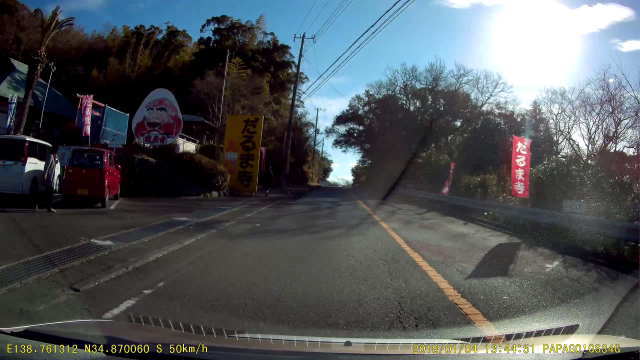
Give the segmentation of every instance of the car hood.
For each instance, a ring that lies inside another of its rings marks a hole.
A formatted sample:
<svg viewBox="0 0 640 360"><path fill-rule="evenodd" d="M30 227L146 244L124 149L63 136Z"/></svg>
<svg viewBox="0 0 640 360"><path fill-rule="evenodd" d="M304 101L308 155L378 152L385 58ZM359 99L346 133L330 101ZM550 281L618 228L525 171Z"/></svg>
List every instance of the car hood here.
<svg viewBox="0 0 640 360"><path fill-rule="evenodd" d="M591 344L617 344L622 352L640 350L640 341L621 337L602 335L544 335L507 341L504 334L489 337L468 339L423 339L415 338L405 339L316 337L252 333L247 331L227 329L214 329L206 326L166 320L156 321L150 318L147 323L123 322L107 320L76 320L7 328L0 328L0 334L52 344L77 345L81 351L85 345L104 345L108 349L111 345L138 344L148 344L148 354L163 357L169 355L170 346L180 346L180 350L190 350L177 355L184 357L206 359L231 358L252 355L279 358L292 356L298 358L316 358L330 355L331 358L360 358L374 355L378 358L395 358L399 355L416 355L416 345L422 344L449 345L456 349L463 349L455 356L466 355L470 358L486 356L487 352L495 344L502 347L506 344L527 344L534 347L536 358L545 353L543 347L550 344L580 344L584 346ZM122 353L126 350L120 349L110 355L138 358L141 354ZM574 353L569 357L558 357L558 354L548 355L555 359L580 357ZM465 345L474 345L477 351L465 351ZM162 354L155 351L159 348L163 349ZM442 354L431 354L443 358Z"/></svg>

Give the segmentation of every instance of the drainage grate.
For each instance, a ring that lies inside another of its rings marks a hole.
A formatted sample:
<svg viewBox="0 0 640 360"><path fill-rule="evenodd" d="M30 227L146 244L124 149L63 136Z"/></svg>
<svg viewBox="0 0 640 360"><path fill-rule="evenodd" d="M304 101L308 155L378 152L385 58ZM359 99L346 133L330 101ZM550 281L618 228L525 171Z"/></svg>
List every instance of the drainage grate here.
<svg viewBox="0 0 640 360"><path fill-rule="evenodd" d="M0 269L0 289L10 286L28 279L48 272L107 250L104 246L97 245L92 243L83 243L77 245L45 254L14 264L4 267Z"/></svg>
<svg viewBox="0 0 640 360"><path fill-rule="evenodd" d="M160 234L183 225L190 223L196 223L214 215L224 212L228 208L214 208L216 209L197 211L197 220L193 220L186 218L178 218L168 220L137 229L116 234L100 238L101 241L112 241L114 246L104 246L90 242L86 242L65 248L57 250L12 264L4 266L0 266L0 291L36 276L41 275L62 267L115 248L120 244L128 244L151 236Z"/></svg>

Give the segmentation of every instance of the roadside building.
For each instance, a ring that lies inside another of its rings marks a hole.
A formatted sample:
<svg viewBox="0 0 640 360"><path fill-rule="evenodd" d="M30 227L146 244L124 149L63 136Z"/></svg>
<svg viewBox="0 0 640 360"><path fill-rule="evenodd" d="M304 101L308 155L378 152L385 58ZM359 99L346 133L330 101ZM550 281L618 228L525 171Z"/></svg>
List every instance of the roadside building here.
<svg viewBox="0 0 640 360"><path fill-rule="evenodd" d="M39 79L34 90L31 107L25 130L25 134L31 134L37 137L49 140L53 137L57 137L59 129L63 129L66 123L74 121L76 110L72 103L53 87L50 87L47 94L47 82ZM15 95L19 105L22 101L25 93L28 69L28 65L14 59L5 56L0 58L0 134L7 134L9 99ZM42 106L44 105L44 115L40 124Z"/></svg>

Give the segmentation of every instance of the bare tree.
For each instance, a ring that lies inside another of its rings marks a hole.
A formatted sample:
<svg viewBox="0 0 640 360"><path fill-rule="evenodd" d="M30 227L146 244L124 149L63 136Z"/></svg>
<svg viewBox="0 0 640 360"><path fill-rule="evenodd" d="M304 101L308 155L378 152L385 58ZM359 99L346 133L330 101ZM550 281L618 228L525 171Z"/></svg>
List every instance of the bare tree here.
<svg viewBox="0 0 640 360"><path fill-rule="evenodd" d="M625 91L633 101L633 107L631 111L634 115L632 137L631 142L628 147L634 149L637 156L640 156L640 71L638 77L635 82L631 80L627 73L620 69L619 73L622 80Z"/></svg>
<svg viewBox="0 0 640 360"><path fill-rule="evenodd" d="M472 73L470 80L465 88L471 94L473 99L482 110L487 106L497 105L507 101L512 89L510 85L508 85L498 73L487 71L477 71Z"/></svg>
<svg viewBox="0 0 640 360"><path fill-rule="evenodd" d="M558 89L546 89L542 95L537 100L542 109L546 119L548 119L553 140L554 152L557 155L569 152L572 142L572 135L575 128L576 120L573 109L576 96L575 89L570 89L560 88Z"/></svg>
<svg viewBox="0 0 640 360"><path fill-rule="evenodd" d="M538 99L548 120L549 118L556 154L562 153L575 155L584 162L592 160L598 153L623 151L631 145L637 136L638 116L638 103L632 94L627 88L627 82L621 74L616 74L607 69L602 71L578 88L569 88L549 89Z"/></svg>
<svg viewBox="0 0 640 360"><path fill-rule="evenodd" d="M202 77L197 79L193 82L192 95L196 101L206 108L208 120L218 119L220 111L220 99L222 87L222 80L211 71L209 71Z"/></svg>
<svg viewBox="0 0 640 360"><path fill-rule="evenodd" d="M454 91L461 91L471 86L474 75L474 70L467 67L461 64L455 63L454 69L450 70L449 75L452 87Z"/></svg>

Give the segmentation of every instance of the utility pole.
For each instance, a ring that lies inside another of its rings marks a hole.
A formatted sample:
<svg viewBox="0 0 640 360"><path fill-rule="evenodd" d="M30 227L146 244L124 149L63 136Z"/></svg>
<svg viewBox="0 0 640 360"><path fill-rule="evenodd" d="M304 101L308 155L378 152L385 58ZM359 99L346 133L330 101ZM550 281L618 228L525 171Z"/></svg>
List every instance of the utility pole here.
<svg viewBox="0 0 640 360"><path fill-rule="evenodd" d="M56 68L54 63L50 62L49 64L50 68L50 74L46 89L45 94L42 105L41 114L39 125L40 130L42 127L44 113L49 90L52 79L53 73L55 72Z"/></svg>
<svg viewBox="0 0 640 360"><path fill-rule="evenodd" d="M314 136L312 152L312 156L311 161L312 169L314 173L314 177L316 175L315 156L316 150L317 152L316 145L316 140L318 131L317 128L318 126L319 108L316 108L316 117L314 131Z"/></svg>
<svg viewBox="0 0 640 360"><path fill-rule="evenodd" d="M325 140L323 136L322 141L321 150L321 154L320 156L321 160L324 159L324 140ZM318 179L320 176L320 174L318 174Z"/></svg>
<svg viewBox="0 0 640 360"><path fill-rule="evenodd" d="M226 52L225 64L223 80L222 88L221 93L221 100L219 112L218 127L218 129L220 129L222 125L222 119L225 91L226 85L226 81L228 69L229 53L229 49L227 49Z"/></svg>
<svg viewBox="0 0 640 360"><path fill-rule="evenodd" d="M311 37L307 37L305 32L300 36L294 35L294 41L297 39L301 39L301 44L296 69L296 73L292 96L289 116L287 130L286 134L285 153L284 159L285 163L285 170L282 178L283 186L286 187L286 182L289 176L290 168L290 161L292 137L292 126L295 109L300 73L300 69L303 53L304 43L305 39L315 40L315 35Z"/></svg>

